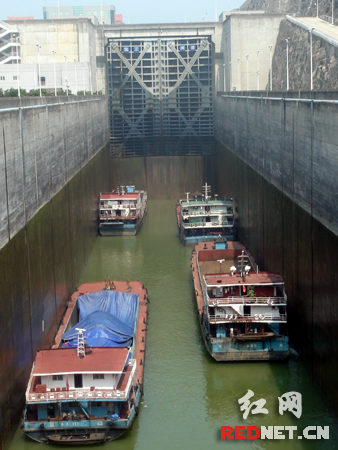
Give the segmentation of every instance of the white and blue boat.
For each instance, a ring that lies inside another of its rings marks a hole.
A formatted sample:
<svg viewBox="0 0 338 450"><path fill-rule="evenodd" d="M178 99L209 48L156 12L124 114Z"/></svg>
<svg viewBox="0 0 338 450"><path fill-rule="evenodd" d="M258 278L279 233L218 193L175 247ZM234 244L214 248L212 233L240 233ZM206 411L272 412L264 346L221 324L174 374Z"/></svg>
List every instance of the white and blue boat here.
<svg viewBox="0 0 338 450"><path fill-rule="evenodd" d="M140 282L121 282L122 291L111 290L111 284L89 283L81 286L73 295L63 319L63 323L56 336L55 345L51 348L38 351L32 369L26 393L26 401L22 429L27 436L39 442L49 442L66 445L84 445L114 440L131 428L134 419L138 414L138 407L142 394L145 341L147 300L146 290Z"/></svg>
<svg viewBox="0 0 338 450"><path fill-rule="evenodd" d="M228 242L224 239L218 239L214 242L201 243L195 246L192 256L192 269L195 292L201 330L206 348L212 357L218 361L260 361L285 360L289 355L289 340L287 332L287 300L284 281L279 273L259 270L249 251L241 244L235 241Z"/></svg>
<svg viewBox="0 0 338 450"><path fill-rule="evenodd" d="M141 191L135 190L135 186L121 186L112 192L100 193L99 206L99 231L102 236L126 236L135 235L142 225L145 219L147 210L147 192L142 190Z"/></svg>
<svg viewBox="0 0 338 450"><path fill-rule="evenodd" d="M182 199L177 202L176 207L177 221L179 230L179 234L181 242L188 246L197 244L201 242L213 241L218 236L224 237L230 240L234 240L235 230L235 225L234 202L232 198L228 198L220 199L216 193L213 199L210 195L210 187L206 184L202 187L203 193L196 193L190 198L189 193L186 193L187 197L185 200Z"/></svg>

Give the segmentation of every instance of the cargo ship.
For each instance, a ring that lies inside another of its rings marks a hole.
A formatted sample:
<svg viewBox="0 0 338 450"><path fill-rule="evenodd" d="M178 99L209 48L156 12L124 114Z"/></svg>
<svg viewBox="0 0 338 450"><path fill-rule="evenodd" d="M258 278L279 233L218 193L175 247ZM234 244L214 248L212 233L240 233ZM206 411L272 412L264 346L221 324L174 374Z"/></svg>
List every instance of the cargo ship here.
<svg viewBox="0 0 338 450"><path fill-rule="evenodd" d="M285 360L289 355L289 343L287 333L287 298L283 279L279 273L260 271L248 250L241 243L234 241L228 241L223 238L211 242L196 244L192 254L192 269L194 288L202 335L206 348L212 357L218 361L234 361Z"/></svg>
<svg viewBox="0 0 338 450"><path fill-rule="evenodd" d="M38 350L31 372L26 392L26 401L22 425L23 432L34 441L64 445L84 445L114 440L131 428L134 419L138 414L139 403L143 392L143 376L145 352L147 307L148 301L146 288L138 281L114 282L108 280L104 282L83 284L72 295L51 349Z"/></svg>
<svg viewBox="0 0 338 450"><path fill-rule="evenodd" d="M176 205L176 214L180 240L185 246L194 245L200 242L213 241L216 236L226 237L229 240L234 239L235 226L234 203L232 198L226 199L219 199L216 193L213 200L210 195L210 186L205 184L202 189L203 193L196 193L190 198L190 192L186 193L188 198L179 200Z"/></svg>
<svg viewBox="0 0 338 450"><path fill-rule="evenodd" d="M100 193L99 206L99 231L102 236L122 236L135 235L142 225L145 219L147 210L147 192L135 190L135 186L118 186L117 190L110 192Z"/></svg>

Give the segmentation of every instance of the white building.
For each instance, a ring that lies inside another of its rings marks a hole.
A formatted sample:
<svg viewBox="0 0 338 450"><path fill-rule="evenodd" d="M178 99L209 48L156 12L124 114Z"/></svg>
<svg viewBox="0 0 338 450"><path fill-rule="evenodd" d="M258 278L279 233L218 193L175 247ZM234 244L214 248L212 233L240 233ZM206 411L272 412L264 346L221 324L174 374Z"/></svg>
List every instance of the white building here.
<svg viewBox="0 0 338 450"><path fill-rule="evenodd" d="M18 89L18 77L20 86L28 91L32 89L45 88L50 90L56 88L66 90L67 86L73 93L84 90L96 92L105 88L104 71L98 67L97 61L96 36L96 28L89 19L80 18L65 20L33 20L17 21L13 24L9 22L0 22L0 87L4 90L11 88Z"/></svg>

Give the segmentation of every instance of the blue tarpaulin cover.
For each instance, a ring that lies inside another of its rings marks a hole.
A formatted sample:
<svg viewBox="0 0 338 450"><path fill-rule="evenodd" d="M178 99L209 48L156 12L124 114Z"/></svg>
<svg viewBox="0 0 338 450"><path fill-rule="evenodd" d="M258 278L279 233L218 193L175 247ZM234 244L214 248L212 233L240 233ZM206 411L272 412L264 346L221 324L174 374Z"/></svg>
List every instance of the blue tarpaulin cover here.
<svg viewBox="0 0 338 450"><path fill-rule="evenodd" d="M63 344L64 347L77 347L77 328L85 329L84 337L88 345L95 347L129 347L132 343L138 303L138 295L134 294L112 291L104 291L85 295L78 297L79 323L62 336Z"/></svg>

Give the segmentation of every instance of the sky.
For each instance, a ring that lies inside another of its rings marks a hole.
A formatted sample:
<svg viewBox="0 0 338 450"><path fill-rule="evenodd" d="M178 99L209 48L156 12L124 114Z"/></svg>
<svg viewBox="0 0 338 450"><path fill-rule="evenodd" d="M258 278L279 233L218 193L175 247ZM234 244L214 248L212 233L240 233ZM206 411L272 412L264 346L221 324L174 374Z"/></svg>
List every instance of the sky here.
<svg viewBox="0 0 338 450"><path fill-rule="evenodd" d="M77 5L100 5L101 3L105 5L114 5L117 14L122 13L124 23L128 24L147 23L167 23L184 22L215 21L217 9L217 17L223 11L228 11L238 8L243 4L245 0L171 0L167 1L155 0L115 0L110 1L104 0L59 0L60 6ZM43 6L57 6L58 0L16 0L12 2L3 0L1 0L1 20L7 20L7 18L12 16L17 17L34 16L34 19L43 19Z"/></svg>

